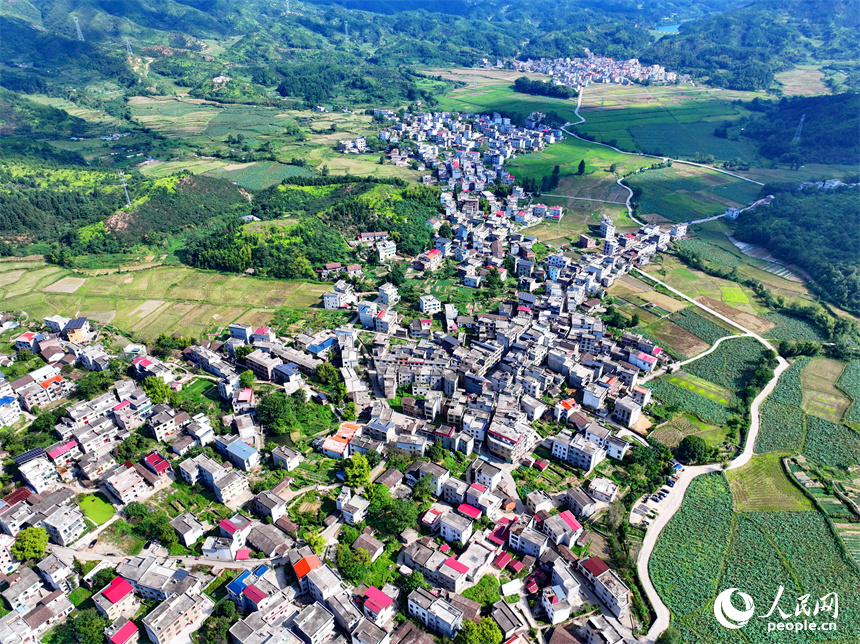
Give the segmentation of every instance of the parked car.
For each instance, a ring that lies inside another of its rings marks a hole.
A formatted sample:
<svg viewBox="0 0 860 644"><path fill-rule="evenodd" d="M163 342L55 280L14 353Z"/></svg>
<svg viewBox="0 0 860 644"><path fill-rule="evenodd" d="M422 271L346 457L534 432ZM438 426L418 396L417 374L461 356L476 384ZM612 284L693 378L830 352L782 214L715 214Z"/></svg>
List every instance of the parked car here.
<svg viewBox="0 0 860 644"><path fill-rule="evenodd" d="M99 539L95 539L89 544L88 549L91 549L97 544L98 540Z"/></svg>

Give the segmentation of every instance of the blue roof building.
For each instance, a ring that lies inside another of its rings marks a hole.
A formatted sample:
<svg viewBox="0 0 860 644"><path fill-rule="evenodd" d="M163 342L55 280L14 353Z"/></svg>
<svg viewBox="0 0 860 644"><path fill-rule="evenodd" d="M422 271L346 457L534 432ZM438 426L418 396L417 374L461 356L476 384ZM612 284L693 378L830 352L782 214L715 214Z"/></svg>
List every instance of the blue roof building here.
<svg viewBox="0 0 860 644"><path fill-rule="evenodd" d="M226 449L226 456L234 466L243 470L248 471L260 464L260 456L257 450L243 441L237 440L230 444Z"/></svg>

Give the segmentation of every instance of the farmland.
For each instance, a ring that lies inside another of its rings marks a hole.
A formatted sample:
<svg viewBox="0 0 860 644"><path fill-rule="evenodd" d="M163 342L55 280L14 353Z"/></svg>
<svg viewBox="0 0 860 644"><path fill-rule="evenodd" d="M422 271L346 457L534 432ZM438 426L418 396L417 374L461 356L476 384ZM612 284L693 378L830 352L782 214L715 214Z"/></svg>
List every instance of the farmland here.
<svg viewBox="0 0 860 644"><path fill-rule="evenodd" d="M853 403L845 415L845 420L856 423L860 423L860 360L854 360L847 365L839 379L838 384L839 388L853 398Z"/></svg>
<svg viewBox="0 0 860 644"><path fill-rule="evenodd" d="M760 428L757 436L755 448L756 452L765 452L787 450L801 450L805 435L805 415L798 406L786 404L775 400L770 396L761 407Z"/></svg>
<svg viewBox="0 0 860 644"><path fill-rule="evenodd" d="M695 435L705 440L709 447L718 447L724 444L729 435L729 429L704 423L691 413L684 413L677 416L668 423L662 426L651 434L652 438L671 448L676 447L685 436Z"/></svg>
<svg viewBox="0 0 860 644"><path fill-rule="evenodd" d="M712 345L722 338L733 334L724 327L699 313L691 307L678 312L672 318L672 322L701 339L709 345Z"/></svg>
<svg viewBox="0 0 860 644"><path fill-rule="evenodd" d="M650 381L645 385L652 390L655 397L666 406L694 414L707 424L722 425L726 423L730 415L727 407L669 382L661 377Z"/></svg>
<svg viewBox="0 0 860 644"><path fill-rule="evenodd" d="M762 345L754 339L746 337L740 337L722 343L715 351L689 364L684 368L690 373L703 379L725 387L732 391L739 391L743 388L750 373L754 370L763 351Z"/></svg>
<svg viewBox="0 0 860 644"><path fill-rule="evenodd" d="M584 201L574 201L558 199L544 196L541 200L549 205L561 205L565 210L564 218L558 222L548 220L527 229L524 233L537 238L542 242L555 247L577 242L581 234L593 234L592 229L598 227L602 214L607 214L613 217L617 225L622 232L635 230L637 226L627 215L626 207Z"/></svg>
<svg viewBox="0 0 860 644"><path fill-rule="evenodd" d="M845 366L841 361L818 357L809 361L802 373L801 380L803 395L802 407L806 412L834 422L839 422L851 402L836 386Z"/></svg>
<svg viewBox="0 0 860 644"><path fill-rule="evenodd" d="M733 397L733 393L729 390L697 377L683 371L680 371L666 377L672 384L707 398L722 405L729 405Z"/></svg>
<svg viewBox="0 0 860 644"><path fill-rule="evenodd" d="M667 319L663 319L648 326L647 331L674 355L684 358L690 358L703 352L709 348L708 344L700 338Z"/></svg>
<svg viewBox="0 0 860 644"><path fill-rule="evenodd" d="M661 534L650 560L650 572L656 588L673 613L673 624L680 631L681 641L708 644L741 641L755 644L775 641L765 621L754 620L743 630L743 638L733 638L713 620L712 604L717 592L733 586L751 595L756 606L771 606L777 586L784 585L787 594L782 610L792 610L795 597L808 592L814 599L833 591L839 594L840 641L855 641L860 635L859 597L860 575L841 551L825 520L818 512L756 511L739 514L733 511L732 489L722 472L699 476L691 483L683 504ZM809 633L808 642L831 641L826 634ZM814 544L815 557L809 557L810 544Z"/></svg>
<svg viewBox="0 0 860 644"><path fill-rule="evenodd" d="M757 198L761 187L753 183L699 167L676 163L670 167L644 171L627 178L625 183L641 190L638 211L643 218L656 223L665 222L682 222L722 214L728 206L743 207Z"/></svg>
<svg viewBox="0 0 860 644"><path fill-rule="evenodd" d="M820 463L838 468L845 469L860 463L860 434L844 425L835 423L816 416L809 416L807 420L808 427L803 452L807 457Z"/></svg>
<svg viewBox="0 0 860 644"><path fill-rule="evenodd" d="M767 332L766 337L789 341L810 341L821 342L827 339L819 328L806 320L778 312L773 312L764 314L765 319L775 324L774 328Z"/></svg>
<svg viewBox="0 0 860 644"><path fill-rule="evenodd" d="M178 333L185 336L203 336L240 318L261 325L270 321L276 307L306 308L319 305L321 294L329 289L326 285L297 281L264 280L247 276L228 275L182 267L159 267L106 275L81 276L59 267L41 262L0 262L0 291L7 309L22 309L35 318L56 314L70 316L83 315L103 323L110 323L143 339L153 339L162 333Z"/></svg>
<svg viewBox="0 0 860 644"><path fill-rule="evenodd" d="M579 131L624 149L677 158L688 158L710 154L719 159L743 158L750 161L756 157L754 145L746 141L714 137L714 128L725 120L732 121L749 112L730 102L739 99L750 100L755 94L690 86L594 85L587 88L583 95L583 106L580 112L587 122L577 126Z"/></svg>
<svg viewBox="0 0 860 644"><path fill-rule="evenodd" d="M781 461L783 454L773 453L756 455L743 467L726 472L735 502L735 510L739 512L803 511L812 509L811 503L803 494L788 478L783 469Z"/></svg>

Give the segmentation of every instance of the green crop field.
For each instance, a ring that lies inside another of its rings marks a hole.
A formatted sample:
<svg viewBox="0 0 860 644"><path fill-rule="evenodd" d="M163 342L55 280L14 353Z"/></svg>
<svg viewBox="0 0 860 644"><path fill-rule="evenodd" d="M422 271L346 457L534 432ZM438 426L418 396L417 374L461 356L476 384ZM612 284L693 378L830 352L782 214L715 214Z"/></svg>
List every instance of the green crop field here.
<svg viewBox="0 0 860 644"><path fill-rule="evenodd" d="M762 317L775 324L774 328L767 332L766 337L782 340L795 341L810 341L821 342L826 340L824 333L816 326L804 319L799 318L781 313L775 312L766 314Z"/></svg>
<svg viewBox="0 0 860 644"><path fill-rule="evenodd" d="M729 405L733 399L733 395L731 391L714 383L705 380L683 371L679 371L674 374L665 377L674 385L723 405Z"/></svg>
<svg viewBox="0 0 860 644"><path fill-rule="evenodd" d="M672 318L672 322L701 339L709 345L712 345L722 338L732 335L732 331L728 330L720 324L699 313L697 309L691 307L675 313Z"/></svg>
<svg viewBox="0 0 860 644"><path fill-rule="evenodd" d="M104 323L112 323L124 330L133 331L143 339L153 339L162 333L177 333L187 336L205 336L214 326L223 327L239 319L259 324L268 323L277 307L304 308L319 307L321 295L328 289L329 285L298 281L268 280L238 275L229 275L183 267L158 267L128 272L86 276L40 262L0 262L0 291L7 309L20 309L37 319L57 313L71 317L83 315Z"/></svg>
<svg viewBox="0 0 860 644"><path fill-rule="evenodd" d="M860 423L860 360L854 360L847 365L837 383L840 389L849 395L853 399L853 403L845 415L845 420L856 423Z"/></svg>
<svg viewBox="0 0 860 644"><path fill-rule="evenodd" d="M647 218L656 222L663 221L680 222L722 214L728 206L744 206L757 198L761 187L753 183L700 167L676 163L670 167L644 171L625 179L631 187L638 187L643 191L639 201L639 212Z"/></svg>
<svg viewBox="0 0 860 644"><path fill-rule="evenodd" d="M737 392L745 386L745 380L755 367L764 349L758 341L748 337L737 337L723 342L715 351L685 366L685 370L694 375Z"/></svg>
<svg viewBox="0 0 860 644"><path fill-rule="evenodd" d="M650 381L645 385L652 390L655 398L665 405L694 414L706 423L714 425L725 425L730 415L729 409L725 406L698 394L677 386L660 377Z"/></svg>
<svg viewBox="0 0 860 644"><path fill-rule="evenodd" d="M803 511L812 509L811 503L804 495L788 478L782 467L781 458L786 454L772 453L755 455L747 464L740 468L728 471L727 476L734 498L736 511L741 512L788 511Z"/></svg>
<svg viewBox="0 0 860 644"><path fill-rule="evenodd" d="M311 174L306 169L298 166L287 165L266 161L268 162L255 162L244 164L234 164L221 167L207 172L210 176L227 179L235 182L244 187L254 190L259 190L279 183L287 178Z"/></svg>
<svg viewBox="0 0 860 644"><path fill-rule="evenodd" d="M676 417L652 433L650 437L671 448L676 447L685 436L695 435L705 440L709 447L719 447L724 444L730 433L729 428L706 424L701 421L691 413L685 413Z"/></svg>
<svg viewBox="0 0 860 644"><path fill-rule="evenodd" d="M707 644L739 643L764 644L775 640L773 633L768 633L766 620L753 619L738 636L722 627L714 620L713 603L717 594L728 588L736 588L751 595L756 606L768 612L780 584L787 590L783 610L793 610L795 597L808 593L815 599L835 591L839 597L839 639L834 641L829 633L807 632L802 639L779 639L775 641L850 642L860 640L860 574L841 550L824 517L816 511L735 512L731 488L724 473L711 473L697 478L691 483L681 507L660 535L649 563L650 573L656 589L673 613L673 626L679 630L680 641ZM816 556L808 556L812 546Z"/></svg>
<svg viewBox="0 0 860 644"><path fill-rule="evenodd" d="M577 126L578 130L603 141L628 150L679 158L710 154L719 159L741 158L751 160L756 157L754 144L744 140L729 140L714 136L714 128L725 120L732 121L749 112L731 102L738 99L750 100L755 94L711 89L688 85L668 86L641 86L593 85L584 90L581 114L587 121Z"/></svg>
<svg viewBox="0 0 860 644"><path fill-rule="evenodd" d="M85 496L80 502L80 507L85 516L98 525L101 525L110 519L116 512L114 508L101 493L98 493Z"/></svg>

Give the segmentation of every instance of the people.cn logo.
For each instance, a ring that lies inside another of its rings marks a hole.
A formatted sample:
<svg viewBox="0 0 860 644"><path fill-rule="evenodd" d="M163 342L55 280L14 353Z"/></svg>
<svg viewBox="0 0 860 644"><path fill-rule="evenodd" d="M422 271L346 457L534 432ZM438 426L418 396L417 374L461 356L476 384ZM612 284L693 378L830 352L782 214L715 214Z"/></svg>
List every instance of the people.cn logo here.
<svg viewBox="0 0 860 644"><path fill-rule="evenodd" d="M736 588L729 588L720 593L716 598L714 605L714 615L718 622L724 627L728 629L738 629L744 627L753 615L755 610L753 601L750 595L740 591ZM738 610L733 604L731 598L735 592L744 601L744 609Z"/></svg>

